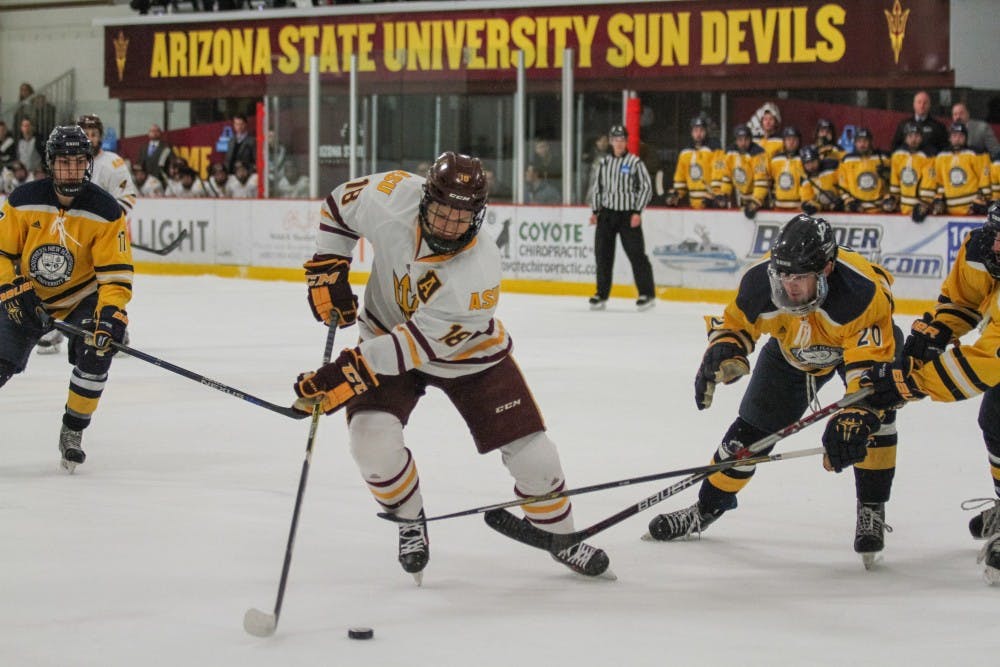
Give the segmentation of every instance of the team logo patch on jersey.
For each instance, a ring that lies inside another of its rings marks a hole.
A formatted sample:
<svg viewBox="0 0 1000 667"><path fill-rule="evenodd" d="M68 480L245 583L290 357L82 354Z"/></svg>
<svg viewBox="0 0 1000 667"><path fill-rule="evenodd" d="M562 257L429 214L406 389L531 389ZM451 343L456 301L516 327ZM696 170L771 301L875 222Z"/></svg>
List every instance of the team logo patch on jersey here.
<svg viewBox="0 0 1000 667"><path fill-rule="evenodd" d="M410 319L420 303L411 291L411 280L409 274L405 274L402 278L398 277L394 270L393 274L394 290L395 299L398 307L406 320Z"/></svg>
<svg viewBox="0 0 1000 667"><path fill-rule="evenodd" d="M733 172L733 180L737 185L742 186L747 183L747 174L745 170L741 167L736 167Z"/></svg>
<svg viewBox="0 0 1000 667"><path fill-rule="evenodd" d="M417 281L417 292L418 296L422 302L426 303L441 286L442 284L435 271L431 269Z"/></svg>
<svg viewBox="0 0 1000 667"><path fill-rule="evenodd" d="M842 362L843 356L843 352L841 348L819 345L814 345L804 348L791 348L790 353L799 363L817 368L825 368L837 366Z"/></svg>
<svg viewBox="0 0 1000 667"><path fill-rule="evenodd" d="M911 167L907 166L902 169L900 173L900 181L902 185L911 186L917 183L917 171Z"/></svg>
<svg viewBox="0 0 1000 667"><path fill-rule="evenodd" d="M29 265L32 276L41 284L47 287L56 287L68 282L72 274L75 262L73 255L65 247L54 244L45 244L35 249L30 256Z"/></svg>
<svg viewBox="0 0 1000 667"><path fill-rule="evenodd" d="M703 171L700 165L695 162L690 165L689 173L691 181L698 181L702 180L703 175Z"/></svg>
<svg viewBox="0 0 1000 667"><path fill-rule="evenodd" d="M779 176L777 182L778 188L784 191L790 191L793 187L794 183L794 179L792 174L788 172L782 172Z"/></svg>
<svg viewBox="0 0 1000 667"><path fill-rule="evenodd" d="M952 186L961 186L966 184L968 177L964 169L960 167L954 167L949 170L949 181Z"/></svg>
<svg viewBox="0 0 1000 667"><path fill-rule="evenodd" d="M876 174L872 172L862 172L857 176L856 183L858 187L861 191L868 192L874 191L876 188L878 183L878 179Z"/></svg>

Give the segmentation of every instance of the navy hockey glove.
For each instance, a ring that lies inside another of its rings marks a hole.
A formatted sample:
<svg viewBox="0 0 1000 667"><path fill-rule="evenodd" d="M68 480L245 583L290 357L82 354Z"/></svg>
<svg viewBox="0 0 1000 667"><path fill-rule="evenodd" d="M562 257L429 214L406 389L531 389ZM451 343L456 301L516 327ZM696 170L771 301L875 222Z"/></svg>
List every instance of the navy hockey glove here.
<svg viewBox="0 0 1000 667"><path fill-rule="evenodd" d="M867 454L867 447L869 440L880 427L880 418L874 411L860 407L848 407L834 414L828 422L822 440L829 469L840 472L845 468L864 460Z"/></svg>
<svg viewBox="0 0 1000 667"><path fill-rule="evenodd" d="M808 201L803 203L801 207L803 211L808 215L813 216L819 211L819 207L812 202Z"/></svg>
<svg viewBox="0 0 1000 667"><path fill-rule="evenodd" d="M749 372L749 363L743 346L736 342L730 337L722 337L708 347L704 355L695 380L695 394L696 404L699 410L704 410L711 406L716 383L731 384Z"/></svg>
<svg viewBox="0 0 1000 667"><path fill-rule="evenodd" d="M910 334L906 339L903 348L903 355L907 357L913 357L921 361L931 361L945 351L947 346L954 336L950 327L934 320L930 313L925 312L921 319L914 321Z"/></svg>
<svg viewBox="0 0 1000 667"><path fill-rule="evenodd" d="M913 207L911 214L911 220L916 223L923 223L930 212L930 208L927 204L919 203Z"/></svg>
<svg viewBox="0 0 1000 667"><path fill-rule="evenodd" d="M869 386L873 387L873 392L866 400L867 404L877 409L897 409L903 406L906 402L920 400L928 395L921 390L912 376L912 372L917 366L915 360L909 357L905 357L901 363L890 363L884 362L878 363L863 374L860 382L861 386Z"/></svg>
<svg viewBox="0 0 1000 667"><path fill-rule="evenodd" d="M748 200L744 205L743 210L744 216L748 219L753 220L756 216L757 212L760 208L760 204L753 200Z"/></svg>
<svg viewBox="0 0 1000 667"><path fill-rule="evenodd" d="M852 212L860 212L862 209L862 203L859 199L851 198L845 202L845 207L847 211Z"/></svg>
<svg viewBox="0 0 1000 667"><path fill-rule="evenodd" d="M97 350L100 355L109 354L113 355L116 351L112 346L112 342L120 344L124 343L128 322L126 312L115 306L109 305L104 307L91 318L84 319L81 323L82 328L93 332L92 336L87 337L86 343Z"/></svg>
<svg viewBox="0 0 1000 667"><path fill-rule="evenodd" d="M931 213L934 215L943 215L947 210L946 199L938 197L931 201Z"/></svg>
<svg viewBox="0 0 1000 667"><path fill-rule="evenodd" d="M351 399L379 385L379 380L357 348L343 350L335 360L312 373L300 374L293 388L298 397L292 407L298 412L311 413L314 406L318 404L325 414L330 414L341 408Z"/></svg>
<svg viewBox="0 0 1000 667"><path fill-rule="evenodd" d="M10 283L0 285L0 302L8 320L19 326L26 326L43 329L39 311L44 309L41 301L34 289L32 281L24 276L18 276Z"/></svg>
<svg viewBox="0 0 1000 667"><path fill-rule="evenodd" d="M304 264L306 279L309 290L308 295L309 304L315 318L329 325L335 311L339 316L339 327L344 328L356 323L358 300L352 290L348 280L351 258L335 255L317 254Z"/></svg>

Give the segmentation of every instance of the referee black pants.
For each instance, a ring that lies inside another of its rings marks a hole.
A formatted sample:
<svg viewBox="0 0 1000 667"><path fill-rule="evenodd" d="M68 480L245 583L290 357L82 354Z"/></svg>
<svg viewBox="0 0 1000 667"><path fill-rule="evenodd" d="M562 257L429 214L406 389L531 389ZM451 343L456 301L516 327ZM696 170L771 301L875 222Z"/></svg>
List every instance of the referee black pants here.
<svg viewBox="0 0 1000 667"><path fill-rule="evenodd" d="M631 211L621 211L602 209L598 214L595 237L596 283L596 296L602 299L607 299L611 288L616 246L616 236L620 236L624 250L630 262L634 280L640 296L655 297L655 291L652 267L645 251L644 236L641 226L631 227Z"/></svg>

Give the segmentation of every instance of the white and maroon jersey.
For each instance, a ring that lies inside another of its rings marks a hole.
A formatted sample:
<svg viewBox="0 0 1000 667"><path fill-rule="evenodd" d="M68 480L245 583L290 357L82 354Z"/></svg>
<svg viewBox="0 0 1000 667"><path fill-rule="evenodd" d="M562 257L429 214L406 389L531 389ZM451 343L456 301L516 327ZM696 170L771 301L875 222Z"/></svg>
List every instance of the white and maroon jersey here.
<svg viewBox="0 0 1000 667"><path fill-rule="evenodd" d="M93 160L91 181L109 193L117 200L127 216L131 214L137 197L137 189L131 175L129 168L124 159L114 152L102 150Z"/></svg>
<svg viewBox="0 0 1000 667"><path fill-rule="evenodd" d="M457 253L449 255L436 254L423 239L417 219L425 178L399 170L369 175L341 185L332 191L322 206L317 253L350 256L361 236L373 245L374 256L360 316L361 351L376 374L397 375L416 369L433 376L449 378L477 373L498 363L511 352L512 342L499 320L494 317L500 291L501 269L499 250L488 236L479 235Z"/></svg>

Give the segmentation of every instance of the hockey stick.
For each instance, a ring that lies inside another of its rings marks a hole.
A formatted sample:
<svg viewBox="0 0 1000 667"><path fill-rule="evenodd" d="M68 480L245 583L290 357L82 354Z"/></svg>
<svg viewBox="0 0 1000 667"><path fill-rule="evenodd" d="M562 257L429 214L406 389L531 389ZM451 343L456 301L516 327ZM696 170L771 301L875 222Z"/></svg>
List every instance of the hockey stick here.
<svg viewBox="0 0 1000 667"><path fill-rule="evenodd" d="M313 409L305 453L290 528L276 600L273 613L268 613L255 608L248 609L244 615L243 626L247 633L260 637L266 637L274 635L279 619L291 561L292 553L302 501L310 467L312 450L322 410L318 402ZM331 358L339 316L334 312L327 334L323 358L323 365L329 364Z"/></svg>
<svg viewBox="0 0 1000 667"><path fill-rule="evenodd" d="M568 534L555 534L539 529L525 520L520 519L503 508L486 512L484 518L488 526L508 537L528 545L555 553L581 542L641 512L675 494L694 485L708 477L712 472L702 472L690 476L584 529ZM751 444L747 449L750 453L755 454L773 445L779 441L821 420L842 408L855 404L872 393L872 387L865 387L834 402Z"/></svg>
<svg viewBox="0 0 1000 667"><path fill-rule="evenodd" d="M162 248L158 249L134 242L131 243L131 248L140 250L162 256L169 254L178 248L183 241L189 237L189 230L183 228L180 233L176 236L174 240Z"/></svg>
<svg viewBox="0 0 1000 667"><path fill-rule="evenodd" d="M269 402L176 365L118 342L113 341L109 344L117 350L195 381L199 383L284 416L296 419L303 419L308 416L296 411L289 407L281 406ZM56 320L51 320L52 327L68 335L85 338L92 336L92 332L86 331L70 323Z"/></svg>
<svg viewBox="0 0 1000 667"><path fill-rule="evenodd" d="M380 512L377 517L396 523L412 523L429 522L484 513L489 511L552 500L564 497L583 494L685 475L717 472L737 466L756 465L771 462L815 455L824 453L824 449L820 447L808 449L739 459L731 459L712 464L675 470L591 485L562 491L557 491L542 495L526 497L422 519L405 519L390 513Z"/></svg>

